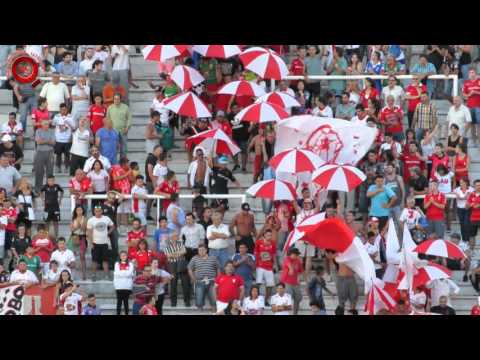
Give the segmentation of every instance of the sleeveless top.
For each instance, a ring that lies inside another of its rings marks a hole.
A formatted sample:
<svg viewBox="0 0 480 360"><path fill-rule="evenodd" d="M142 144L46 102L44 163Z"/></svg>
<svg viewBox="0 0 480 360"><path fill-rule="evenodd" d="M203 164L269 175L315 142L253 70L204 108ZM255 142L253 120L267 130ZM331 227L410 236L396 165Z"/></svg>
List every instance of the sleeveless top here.
<svg viewBox="0 0 480 360"><path fill-rule="evenodd" d="M459 137L455 140L452 140L450 135L447 140L447 147L450 147L455 148L460 142L462 138L461 136L457 136ZM449 151L447 151L447 155L451 157L454 156L455 156L455 152Z"/></svg>

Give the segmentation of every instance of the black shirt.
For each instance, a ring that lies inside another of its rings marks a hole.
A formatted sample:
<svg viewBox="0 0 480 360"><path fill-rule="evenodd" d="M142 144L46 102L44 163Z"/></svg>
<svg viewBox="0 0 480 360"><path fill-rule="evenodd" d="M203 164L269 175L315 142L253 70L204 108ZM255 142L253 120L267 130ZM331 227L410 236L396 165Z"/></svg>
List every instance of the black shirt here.
<svg viewBox="0 0 480 360"><path fill-rule="evenodd" d="M428 181L426 177L422 175L417 179L415 179L411 178L409 182L409 186L413 188L416 191L423 191L427 189L428 189ZM416 206L423 207L423 199L415 199L416 205Z"/></svg>
<svg viewBox="0 0 480 360"><path fill-rule="evenodd" d="M10 276L8 272L4 271L1 273L0 274L0 284L3 284L9 282L10 278Z"/></svg>
<svg viewBox="0 0 480 360"><path fill-rule="evenodd" d="M113 205L105 204L107 203L102 204L103 214L111 219L115 226L117 225L116 221L117 217L116 215L117 215L118 202L116 199Z"/></svg>
<svg viewBox="0 0 480 360"><path fill-rule="evenodd" d="M448 306L444 307L443 307L439 305L437 306L432 307L430 311L433 313L435 313L443 315L456 315L456 313L454 309Z"/></svg>
<svg viewBox="0 0 480 360"><path fill-rule="evenodd" d="M18 237L20 236L16 235L13 240L12 244L12 248L14 248L19 256L25 254L26 250L27 247L31 244L31 240L30 237L26 236L24 238L20 238Z"/></svg>
<svg viewBox="0 0 480 360"><path fill-rule="evenodd" d="M59 209L59 204L58 200L59 196L59 192L60 194L61 192L63 197L64 190L57 184L52 185L54 186L50 186L47 184L41 188L41 192L44 193L45 199L45 210L55 209Z"/></svg>
<svg viewBox="0 0 480 360"><path fill-rule="evenodd" d="M212 170L211 184L212 192L219 194L228 194L228 180L231 180L232 182L236 181L236 180L232 173L229 169L225 168L219 168L214 166Z"/></svg>
<svg viewBox="0 0 480 360"><path fill-rule="evenodd" d="M196 196L198 197L193 198L192 205L192 210L196 212L197 217L200 218L204 215L203 214L204 209L206 206L207 201L204 196L200 195Z"/></svg>
<svg viewBox="0 0 480 360"><path fill-rule="evenodd" d="M157 163L158 159L154 154L149 153L146 160L145 166L145 170L146 182L151 184L152 180L149 175L148 168L148 166L149 164L153 166L154 168Z"/></svg>
<svg viewBox="0 0 480 360"><path fill-rule="evenodd" d="M9 158L9 161L12 166L18 159L24 158L24 154L22 150L18 145L14 144L12 148L8 149L6 147L3 142L0 145L0 156L4 155ZM16 170L20 170L20 165L15 165Z"/></svg>
<svg viewBox="0 0 480 360"><path fill-rule="evenodd" d="M231 121L232 129L232 135L233 139L237 142L247 142L250 136L249 129L250 126L248 122L244 121L242 121L238 124L237 125L235 121Z"/></svg>
<svg viewBox="0 0 480 360"><path fill-rule="evenodd" d="M436 69L436 70L438 73L440 69L443 62L443 57L438 51L434 51L428 55L428 61L434 65ZM431 49L431 45L429 48Z"/></svg>

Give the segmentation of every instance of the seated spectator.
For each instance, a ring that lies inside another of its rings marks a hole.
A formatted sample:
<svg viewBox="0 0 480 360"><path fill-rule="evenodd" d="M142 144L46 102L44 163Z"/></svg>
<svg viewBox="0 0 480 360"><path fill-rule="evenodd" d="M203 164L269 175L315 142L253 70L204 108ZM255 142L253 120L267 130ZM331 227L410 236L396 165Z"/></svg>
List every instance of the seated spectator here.
<svg viewBox="0 0 480 360"><path fill-rule="evenodd" d="M372 75L382 75L385 71L383 62L382 61L382 54L378 51L372 51L371 57L369 61L367 62L365 70L365 73ZM375 86L375 88L377 92L377 97L381 90L381 80L375 80L373 84L371 85ZM367 87L368 89L368 84Z"/></svg>
<svg viewBox="0 0 480 360"><path fill-rule="evenodd" d="M17 264L17 266L20 261L21 260L25 262L28 270L29 270L33 273L38 277L41 277L42 267L41 261L42 263L42 261L38 255L35 255L35 249L30 245L28 245L26 249L25 253L18 258Z"/></svg>
<svg viewBox="0 0 480 360"><path fill-rule="evenodd" d="M250 288L248 292L249 296L244 298L242 303L242 307L246 315L263 315L265 308L265 301L264 296L260 295L259 287L255 285Z"/></svg>
<svg viewBox="0 0 480 360"><path fill-rule="evenodd" d="M452 307L448 305L448 300L447 296L441 296L439 300L439 304L435 306L432 306L430 312L435 313L442 315L456 315L455 311Z"/></svg>
<svg viewBox="0 0 480 360"><path fill-rule="evenodd" d="M224 309L217 312L216 315L245 315L245 313L241 307L241 304L239 300L231 300Z"/></svg>
<svg viewBox="0 0 480 360"><path fill-rule="evenodd" d="M56 286L60 278L61 272L58 267L58 262L55 260L51 260L50 263L50 267L48 272L42 279L41 283L43 288Z"/></svg>
<svg viewBox="0 0 480 360"><path fill-rule="evenodd" d="M162 213L165 214L171 202L172 196L174 194L179 194L180 187L176 179L176 175L174 171L168 170L164 181L156 188L154 193L161 196L165 197L162 201Z"/></svg>
<svg viewBox="0 0 480 360"><path fill-rule="evenodd" d="M429 97L431 97L433 93L433 85L432 80L427 80L428 76L437 74L437 71L435 67L432 63L428 61L427 55L423 54L419 57L419 62L413 65L410 70L410 74L415 75L420 81L424 85L426 85Z"/></svg>
<svg viewBox="0 0 480 360"><path fill-rule="evenodd" d="M293 308L293 300L291 295L286 291L286 287L284 283L278 283L276 287L277 293L271 297L272 312L276 315L290 315Z"/></svg>
<svg viewBox="0 0 480 360"><path fill-rule="evenodd" d="M360 93L360 101L363 106L365 109L369 107L368 101L371 99L379 100L379 90L375 86L375 85L374 81L370 78L366 78L365 81L365 87Z"/></svg>
<svg viewBox="0 0 480 360"><path fill-rule="evenodd" d="M93 188L91 180L85 174L82 169L77 169L73 178L69 182L69 186L70 194L75 196L76 201L76 205L81 205L86 209L87 200L85 199L85 195L93 193Z"/></svg>
<svg viewBox="0 0 480 360"><path fill-rule="evenodd" d="M93 165L95 161L99 160L102 164L104 169L108 172L109 172L111 168L111 164L108 158L105 157L101 155L98 147L96 146L92 146L90 150L91 157L90 157L86 160L84 165L83 167L83 171L87 174L93 169Z"/></svg>
<svg viewBox="0 0 480 360"><path fill-rule="evenodd" d="M12 112L8 114L8 121L2 125L1 129L1 133L2 137L5 135L10 135L11 139L11 142L23 149L24 139L24 133L25 131L21 123L17 122L16 117L16 113Z"/></svg>
<svg viewBox="0 0 480 360"><path fill-rule="evenodd" d="M79 64L78 75L86 75L88 71L92 69L93 62L95 61L94 55L95 47L92 45L87 45L87 47L85 50L84 57L82 61L81 62L79 58L80 63Z"/></svg>
<svg viewBox="0 0 480 360"><path fill-rule="evenodd" d="M57 241L57 250L53 251L50 259L56 261L58 265L60 271L67 270L72 274L72 270L75 266L75 258L74 253L70 250L66 248L66 243L65 238L59 237Z"/></svg>
<svg viewBox="0 0 480 360"><path fill-rule="evenodd" d="M135 253L132 260L135 262L135 266L137 274L141 272L147 265L151 265L151 261L155 258L155 253L151 250L149 250L148 243L145 239L141 239L138 243L136 248L136 252Z"/></svg>
<svg viewBox="0 0 480 360"><path fill-rule="evenodd" d="M37 276L31 271L27 269L27 265L24 260L20 260L18 264L18 268L11 273L10 278L10 285L22 285L26 290L30 287L39 283Z"/></svg>
<svg viewBox="0 0 480 360"><path fill-rule="evenodd" d="M63 304L63 315L82 315L82 304L86 299L86 295L83 290L76 285L69 281L66 286L64 293L60 296L60 300Z"/></svg>
<svg viewBox="0 0 480 360"><path fill-rule="evenodd" d="M217 294L216 309L217 313L222 311L226 309L231 301L239 300L243 299L244 295L244 283L243 279L239 276L234 274L234 267L232 261L227 261L224 267L224 273L217 276L215 280L215 286Z"/></svg>
<svg viewBox="0 0 480 360"><path fill-rule="evenodd" d="M333 118L333 112L330 106L328 106L326 100L323 98L319 96L319 97L315 98L315 103L316 107L312 109L312 115L322 117Z"/></svg>
<svg viewBox="0 0 480 360"><path fill-rule="evenodd" d="M393 95L388 95L386 98L386 106L381 110L379 118L380 123L383 125L386 133L391 133L395 141L401 142L404 137L403 125L403 120L404 114L400 107L394 104L395 99L394 99Z"/></svg>
<svg viewBox="0 0 480 360"><path fill-rule="evenodd" d="M340 104L336 106L335 113L335 118L337 118L350 121L355 115L355 109L354 105L350 102L349 93L345 92L342 95Z"/></svg>
<svg viewBox="0 0 480 360"><path fill-rule="evenodd" d="M361 104L356 105L355 110L356 114L351 120L352 123L357 125L362 124L362 125L366 125L367 120L369 117L365 110L365 109L364 105L360 103Z"/></svg>
<svg viewBox="0 0 480 360"><path fill-rule="evenodd" d="M14 167L20 172L22 162L24 158L24 154L20 146L14 143L12 139L11 135L6 134L2 136L2 143L0 143L0 156L4 155L8 157L10 165Z"/></svg>
<svg viewBox="0 0 480 360"><path fill-rule="evenodd" d="M393 98L393 106L402 109L403 107L403 103L405 94L403 88L398 84L398 80L395 76L391 75L388 79L388 83L384 84L384 88L382 90L381 97L384 103L387 103L387 98L392 95ZM402 118L403 121L403 115Z"/></svg>

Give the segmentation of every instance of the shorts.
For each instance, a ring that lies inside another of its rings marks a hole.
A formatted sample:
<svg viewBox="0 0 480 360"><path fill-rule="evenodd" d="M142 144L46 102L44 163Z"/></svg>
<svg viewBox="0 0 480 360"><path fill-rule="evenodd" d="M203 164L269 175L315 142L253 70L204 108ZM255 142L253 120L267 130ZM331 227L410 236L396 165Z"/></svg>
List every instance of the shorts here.
<svg viewBox="0 0 480 360"><path fill-rule="evenodd" d="M131 214L135 217L133 218L138 218L141 222L142 227L147 225L147 221L146 218L145 213L141 212L143 213L133 213Z"/></svg>
<svg viewBox="0 0 480 360"><path fill-rule="evenodd" d="M295 247L296 248L300 251L300 256L303 257L314 257L315 255L315 246L312 245L302 240L296 242Z"/></svg>
<svg viewBox="0 0 480 360"><path fill-rule="evenodd" d="M359 294L358 293L358 289L355 277L349 277L337 276L337 281L336 285L339 302L339 306L344 307L347 300L352 304L357 302Z"/></svg>
<svg viewBox="0 0 480 360"><path fill-rule="evenodd" d="M268 287L272 287L275 286L275 283L273 270L268 270L261 268L257 268L256 271L256 283L259 284L264 284Z"/></svg>
<svg viewBox="0 0 480 360"><path fill-rule="evenodd" d="M238 140L238 141L234 139L236 142L241 151L242 154L247 154L248 146L248 141L240 140Z"/></svg>
<svg viewBox="0 0 480 360"><path fill-rule="evenodd" d="M60 210L58 209L45 209L45 211L47 214L45 221L48 222L52 221L55 222L59 222L60 220Z"/></svg>
<svg viewBox="0 0 480 360"><path fill-rule="evenodd" d="M300 285L296 285L286 284L286 286L285 288L287 293L289 293L292 297L292 298L296 303L300 303L303 297Z"/></svg>
<svg viewBox="0 0 480 360"><path fill-rule="evenodd" d="M95 263L101 264L104 262L108 262L110 259L110 251L108 247L108 244L95 244L94 242L92 252L92 261L97 262Z"/></svg>
<svg viewBox="0 0 480 360"><path fill-rule="evenodd" d="M218 312L226 309L228 305L228 303L219 301L217 299L216 304L216 311Z"/></svg>
<svg viewBox="0 0 480 360"><path fill-rule="evenodd" d="M65 154L69 154L72 143L66 143L56 142L54 148L54 152L56 155Z"/></svg>
<svg viewBox="0 0 480 360"><path fill-rule="evenodd" d="M123 200L119 205L117 209L117 213L120 214L127 214L132 213L131 202L131 200Z"/></svg>
<svg viewBox="0 0 480 360"><path fill-rule="evenodd" d="M262 167L263 163L263 155L257 155L255 156L254 165L254 170L253 172L255 176L259 175L261 172Z"/></svg>

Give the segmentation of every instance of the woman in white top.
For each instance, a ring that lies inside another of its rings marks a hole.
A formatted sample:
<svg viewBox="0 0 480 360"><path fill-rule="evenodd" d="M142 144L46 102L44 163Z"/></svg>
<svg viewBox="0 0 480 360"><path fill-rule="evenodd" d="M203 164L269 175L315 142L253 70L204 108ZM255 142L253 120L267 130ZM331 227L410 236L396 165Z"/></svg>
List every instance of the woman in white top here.
<svg viewBox="0 0 480 360"><path fill-rule="evenodd" d="M44 288L54 286L58 283L60 276L61 273L58 267L58 263L55 259L50 262L49 270L46 275L42 279L41 284L43 289Z"/></svg>
<svg viewBox="0 0 480 360"><path fill-rule="evenodd" d="M153 259L151 263L152 272L150 273L154 276L158 276L162 278L162 282L158 284L155 289L156 300L155 305L158 315L162 315L162 312L165 294L165 285L174 277L170 274L159 267L159 259Z"/></svg>
<svg viewBox="0 0 480 360"><path fill-rule="evenodd" d="M86 175L91 179L93 188L93 194L106 194L109 190L109 175L104 169L102 162L99 160L97 160L93 163L92 170ZM95 208L96 205L104 201L101 199L92 199L92 208Z"/></svg>
<svg viewBox="0 0 480 360"><path fill-rule="evenodd" d="M436 134L438 127L437 125L432 131L429 129L425 130L424 135L420 142L421 149L423 158L426 159L426 162L428 170L428 175L430 175L432 164L431 160L428 160L430 156L434 153L435 149L435 145L436 145L434 137Z"/></svg>
<svg viewBox="0 0 480 360"><path fill-rule="evenodd" d="M469 195L474 192L474 188L469 185L468 179L460 179L459 186L453 191L456 196L457 210L457 215L459 220L462 239L463 241L468 242L470 239L469 233L470 215L470 209L466 209L465 206Z"/></svg>
<svg viewBox="0 0 480 360"><path fill-rule="evenodd" d="M78 168L83 169L85 162L89 156L89 149L91 141L91 133L88 127L88 121L85 117L81 117L79 121L79 127L73 132L72 137L72 145L70 150L71 156L70 176L74 176L75 172Z"/></svg>
<svg viewBox="0 0 480 360"><path fill-rule="evenodd" d="M155 185L155 187L160 186L164 181L168 171L167 160L167 155L166 153L162 153L159 158L159 160L155 166L153 170L153 182Z"/></svg>
<svg viewBox="0 0 480 360"><path fill-rule="evenodd" d="M119 261L115 263L113 280L113 284L116 291L117 301L117 315L121 314L122 304L124 307L125 315L128 315L129 311L129 297L132 292L135 273L134 268L134 264L128 260L128 255L126 251L121 251L119 255L120 257Z"/></svg>
<svg viewBox="0 0 480 360"><path fill-rule="evenodd" d="M265 301L263 296L259 295L259 287L255 285L250 288L249 296L243 300L243 309L246 315L263 315L265 307Z"/></svg>
<svg viewBox="0 0 480 360"><path fill-rule="evenodd" d="M312 115L316 116L323 117L333 118L333 112L330 106L328 106L326 102L323 98L323 97L320 96L315 99L316 106L312 111Z"/></svg>

